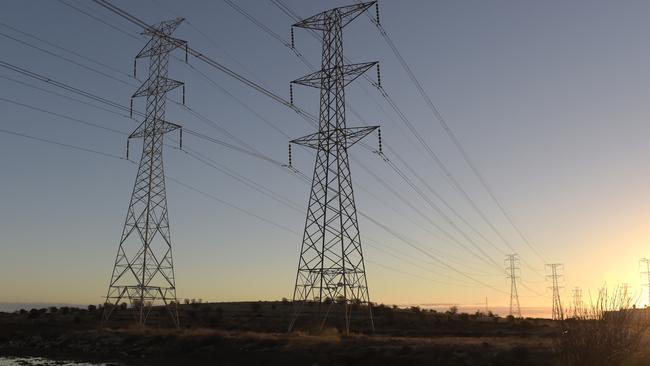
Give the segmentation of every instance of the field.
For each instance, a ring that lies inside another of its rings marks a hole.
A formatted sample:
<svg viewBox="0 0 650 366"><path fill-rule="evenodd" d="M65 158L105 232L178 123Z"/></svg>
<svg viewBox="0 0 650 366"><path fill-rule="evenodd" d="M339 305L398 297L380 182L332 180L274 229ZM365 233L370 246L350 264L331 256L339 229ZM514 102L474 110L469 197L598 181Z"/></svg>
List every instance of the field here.
<svg viewBox="0 0 650 366"><path fill-rule="evenodd" d="M163 308L154 308L150 316L150 326L143 328L134 327L132 313L128 310L119 310L111 320L100 327L101 309L91 305L88 309L64 308L35 310L0 314L0 355L30 355L93 361L114 361L131 365L202 364L235 365L402 365L547 365L556 363L555 347L562 328L561 323L543 319L514 319L479 313L463 314L451 309L445 312L424 311L418 308L402 309L384 306L374 307L376 332L372 333L367 322L367 308L360 307L353 312L352 332L348 336L336 328L342 324L342 314L335 306L325 328L319 331L318 305L306 306L293 332L286 332L294 307L290 302L242 302L238 303L194 303L180 306L181 329L170 328ZM641 365L641 362L628 361L628 365Z"/></svg>

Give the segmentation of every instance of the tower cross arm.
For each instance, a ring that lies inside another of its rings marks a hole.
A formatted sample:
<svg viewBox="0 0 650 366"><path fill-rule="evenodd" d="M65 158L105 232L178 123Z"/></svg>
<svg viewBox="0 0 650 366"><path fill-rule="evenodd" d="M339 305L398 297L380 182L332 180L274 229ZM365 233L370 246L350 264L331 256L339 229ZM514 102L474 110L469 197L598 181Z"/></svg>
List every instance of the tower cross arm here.
<svg viewBox="0 0 650 366"><path fill-rule="evenodd" d="M150 39L136 56L136 58L152 57L156 55L168 53L178 48L185 47L187 43L187 41L175 38L160 32L155 35L161 37L157 39L154 37Z"/></svg>
<svg viewBox="0 0 650 366"><path fill-rule="evenodd" d="M145 136L152 135L164 134L181 128L183 127L179 125L174 123L164 121L156 127L154 131L147 131L145 126L147 125L146 120L141 122L139 126L130 134L128 138L141 138Z"/></svg>
<svg viewBox="0 0 650 366"><path fill-rule="evenodd" d="M354 127L346 129L346 148L352 146L364 138L378 128L380 126L369 126L365 127Z"/></svg>
<svg viewBox="0 0 650 366"><path fill-rule="evenodd" d="M339 67L330 68L317 71L295 80L290 83L317 88L321 88L321 81L324 79L335 79L338 70L340 67L343 78L344 86L353 81L379 62L373 61L375 62L369 62L346 65Z"/></svg>
<svg viewBox="0 0 650 366"><path fill-rule="evenodd" d="M341 20L341 27L344 27L377 2L375 1L369 1L371 2L360 3L352 5L340 7L323 12L320 13L293 24L294 27L318 30L323 30L327 29L327 21L334 13L338 13Z"/></svg>
<svg viewBox="0 0 650 366"><path fill-rule="evenodd" d="M152 79L150 78L145 81L137 90L131 97L140 97L144 96L155 95L165 93L178 87L183 85L183 82L161 76L157 76Z"/></svg>
<svg viewBox="0 0 650 366"><path fill-rule="evenodd" d="M369 126L365 127L355 127L343 129L344 134L338 134L331 130L329 134L326 132L318 132L290 141L290 143L317 149L321 143L329 138L334 143L344 143L345 148L349 148L377 129L380 126ZM345 138L337 140L337 136L342 136Z"/></svg>

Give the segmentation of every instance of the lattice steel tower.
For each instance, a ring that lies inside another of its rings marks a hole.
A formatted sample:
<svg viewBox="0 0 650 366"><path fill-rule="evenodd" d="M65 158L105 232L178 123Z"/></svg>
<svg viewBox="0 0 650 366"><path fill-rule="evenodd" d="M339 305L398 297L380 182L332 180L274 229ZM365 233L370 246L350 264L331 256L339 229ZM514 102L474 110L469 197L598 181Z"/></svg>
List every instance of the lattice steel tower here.
<svg viewBox="0 0 650 366"><path fill-rule="evenodd" d="M167 77L170 51L185 46L186 42L169 37L184 19L179 18L162 22L145 30L144 34L152 37L135 58L149 58L149 75L132 97L146 97L146 111L144 120L128 138L143 138L143 148L138 170L106 298L107 307L103 318L107 320L116 306L122 301L128 299L135 311L138 324L144 325L152 306L157 303L165 304L175 326L179 327L175 281L163 166L163 146L164 134L181 128L181 126L165 121L165 115L167 92L184 84Z"/></svg>
<svg viewBox="0 0 650 366"><path fill-rule="evenodd" d="M645 285L646 286L648 287L648 302L646 306L650 308L650 259L646 258L642 258L639 262L639 264L642 270L640 275L645 275L647 281Z"/></svg>
<svg viewBox="0 0 650 366"><path fill-rule="evenodd" d="M521 317L521 312L519 300L518 295L517 284L517 280L521 277L517 274L520 270L519 264L519 260L517 254L508 254L505 259L506 267L506 278L510 280L510 298L509 315L517 317Z"/></svg>
<svg viewBox="0 0 650 366"><path fill-rule="evenodd" d="M551 274L546 276L552 280L552 285L551 287L553 295L552 312L552 320L560 320L564 319L564 315L561 302L560 295L560 288L558 280L562 276L558 271L564 267L561 263L545 264L549 269L550 267Z"/></svg>
<svg viewBox="0 0 650 366"><path fill-rule="evenodd" d="M345 330L349 334L352 306L367 305L370 325L374 331L373 320L354 197L347 149L375 130L378 126L351 128L346 127L344 87L377 63L373 62L345 65L343 61L342 29L376 2L374 1L332 9L303 20L292 26L322 32L322 66L320 70L291 82L320 89L319 131L290 142L316 149L316 158L304 232L293 297L296 310L289 327L290 332L304 303L310 301L321 303L330 303L325 311L319 311L322 317L321 328L325 323L331 307L336 301L344 306Z"/></svg>
<svg viewBox="0 0 650 366"><path fill-rule="evenodd" d="M573 302L574 310L574 316L577 317L581 314L583 309L582 290L580 287L574 287L572 291Z"/></svg>

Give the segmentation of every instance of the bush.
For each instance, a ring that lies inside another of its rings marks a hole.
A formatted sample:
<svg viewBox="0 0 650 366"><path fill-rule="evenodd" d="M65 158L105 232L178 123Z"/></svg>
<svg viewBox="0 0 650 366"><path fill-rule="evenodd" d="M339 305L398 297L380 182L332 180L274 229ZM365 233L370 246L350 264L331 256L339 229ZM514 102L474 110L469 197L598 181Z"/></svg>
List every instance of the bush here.
<svg viewBox="0 0 650 366"><path fill-rule="evenodd" d="M35 319L39 317L40 316L40 312L37 309L33 308L29 311L28 318L31 319Z"/></svg>
<svg viewBox="0 0 650 366"><path fill-rule="evenodd" d="M620 289L616 289L612 295L608 295L607 289L603 288L594 302L587 307L574 309L574 317L561 321L561 332L555 340L555 350L561 365L589 365L596 366L615 365L619 364L637 351L642 337L648 328L648 322L644 311L635 311L631 306L631 300Z"/></svg>

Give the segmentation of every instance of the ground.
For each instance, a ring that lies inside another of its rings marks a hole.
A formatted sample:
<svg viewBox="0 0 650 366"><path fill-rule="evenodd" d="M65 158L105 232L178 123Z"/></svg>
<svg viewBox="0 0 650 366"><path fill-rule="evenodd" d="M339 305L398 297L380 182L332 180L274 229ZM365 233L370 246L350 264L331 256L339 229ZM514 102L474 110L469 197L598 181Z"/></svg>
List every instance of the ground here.
<svg viewBox="0 0 650 366"><path fill-rule="evenodd" d="M0 314L0 355L29 355L103 361L114 361L134 365L191 363L222 365L443 365L548 365L554 363L553 344L559 328L554 322L546 319L509 319L486 314L459 314L452 309L447 312L424 311L418 308L401 309L378 305L373 309L375 332L371 331L367 308L359 306L352 311L351 334L345 335L341 310L334 304L324 330L320 330L317 304L305 306L293 332L286 332L295 307L290 302L204 303L180 305L181 330L172 328L164 308L153 308L146 328L135 327L132 312L128 309L115 312L110 321L100 325L102 309L92 306L87 309L47 309Z"/></svg>

